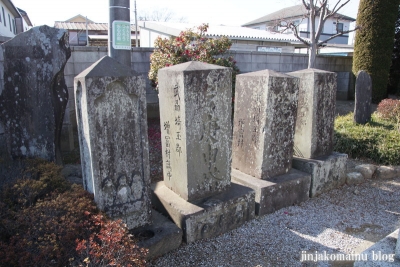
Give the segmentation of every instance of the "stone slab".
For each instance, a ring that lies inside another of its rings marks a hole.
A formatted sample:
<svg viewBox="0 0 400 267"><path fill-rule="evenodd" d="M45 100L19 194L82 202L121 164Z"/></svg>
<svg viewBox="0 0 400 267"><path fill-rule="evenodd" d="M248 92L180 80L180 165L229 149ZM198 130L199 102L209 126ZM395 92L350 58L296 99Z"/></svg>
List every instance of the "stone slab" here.
<svg viewBox="0 0 400 267"><path fill-rule="evenodd" d="M274 212L279 209L301 203L309 199L309 194L311 181L311 177L309 174L293 169L291 169L288 173L274 177L268 181L256 178L246 174L238 170L232 169L231 177L233 182L252 188L255 192L255 213L260 216Z"/></svg>
<svg viewBox="0 0 400 267"><path fill-rule="evenodd" d="M355 99L354 116L353 120L357 123L364 124L371 120L371 116L372 88L372 82L371 77L366 71L360 70L357 74L355 90Z"/></svg>
<svg viewBox="0 0 400 267"><path fill-rule="evenodd" d="M202 200L196 203L189 202L183 199L171 190L165 186L163 181L152 185L153 195L152 202L156 209L163 213L168 215L183 232L184 242L191 243L197 240L214 237L223 233L241 226L245 222L254 219L255 193L252 189L232 182L230 187L224 192Z"/></svg>
<svg viewBox="0 0 400 267"><path fill-rule="evenodd" d="M334 152L327 156L319 157L315 159L307 159L296 157L294 157L292 162L294 168L307 173L311 175L310 197L314 197L319 195L322 193L338 187L342 185L346 182L346 170L347 154L342 154Z"/></svg>
<svg viewBox="0 0 400 267"><path fill-rule="evenodd" d="M146 256L147 259L153 259L160 256L165 254L177 248L181 245L182 241L182 236L183 234L181 229L166 217L154 210L152 210L152 224L150 225L134 229L129 233L132 233L135 237L139 239L138 246L148 249L148 253Z"/></svg>
<svg viewBox="0 0 400 267"><path fill-rule="evenodd" d="M337 84L336 73L315 69L308 69L287 73L290 75L300 78L297 117L295 131L294 144L295 156L306 158L315 158L320 156L329 155L333 150L333 138Z"/></svg>
<svg viewBox="0 0 400 267"><path fill-rule="evenodd" d="M238 75L236 78L235 97L235 104L233 136L232 153L232 167L257 178L264 179L287 173L291 167L292 163L294 130L296 122L298 92L299 88L299 79L288 75L270 70L261 71Z"/></svg>
<svg viewBox="0 0 400 267"><path fill-rule="evenodd" d="M8 154L14 159L39 157L62 165L60 142L64 115L68 100L68 93L64 76L64 67L71 53L68 41L68 35L67 31L46 26L39 26L17 35L12 39L1 45L4 56L4 90L0 94L0 120L5 128L5 136Z"/></svg>
<svg viewBox="0 0 400 267"><path fill-rule="evenodd" d="M361 253L361 258L366 260L364 261L355 261L353 267L389 267L400 266L400 260L395 257L395 252L396 244L398 237L399 233L398 235L399 229L390 234Z"/></svg>

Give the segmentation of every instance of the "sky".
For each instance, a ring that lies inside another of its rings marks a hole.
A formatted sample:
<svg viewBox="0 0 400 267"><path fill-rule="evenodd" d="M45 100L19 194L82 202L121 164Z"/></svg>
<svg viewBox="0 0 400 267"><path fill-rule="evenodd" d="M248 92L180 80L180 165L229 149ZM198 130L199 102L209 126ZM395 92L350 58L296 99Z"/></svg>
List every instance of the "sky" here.
<svg viewBox="0 0 400 267"><path fill-rule="evenodd" d="M205 23L212 25L219 25L238 26L284 8L301 3L301 0L197 0L193 1L187 0L136 0L136 3L138 15L155 10L166 9L174 13L175 18L185 18L185 22L198 24ZM108 22L109 18L109 0L12 0L15 6L27 12L30 19L34 26L39 26L45 24L49 26L54 26L54 21L64 21L79 14L86 16L94 22ZM356 19L359 0L349 0L351 1L338 12ZM131 16L131 21L134 21L134 0L130 0ZM339 0L330 0L331 6Z"/></svg>

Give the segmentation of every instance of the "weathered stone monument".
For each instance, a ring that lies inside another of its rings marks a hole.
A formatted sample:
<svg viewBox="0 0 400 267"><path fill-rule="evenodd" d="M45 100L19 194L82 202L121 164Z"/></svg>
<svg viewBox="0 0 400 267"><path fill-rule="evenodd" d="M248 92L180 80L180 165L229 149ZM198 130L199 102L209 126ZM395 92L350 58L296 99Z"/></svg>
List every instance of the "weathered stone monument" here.
<svg viewBox="0 0 400 267"><path fill-rule="evenodd" d="M127 224L129 229L150 224L151 213L149 168L145 90L145 82L142 76L136 75L133 71L109 57L105 56L75 77L75 96L79 137L84 184L85 189L93 193L96 202L100 209L105 211L112 218L120 218Z"/></svg>
<svg viewBox="0 0 400 267"><path fill-rule="evenodd" d="M3 126L8 156L13 159L31 157L37 157L56 162L61 164L60 138L63 118L68 99L68 93L64 78L64 67L71 54L68 41L68 35L66 31L45 26L39 26L18 35L9 41L2 44L1 57L4 57L4 87L0 92L0 128Z"/></svg>
<svg viewBox="0 0 400 267"><path fill-rule="evenodd" d="M292 169L293 145L294 131L296 120L299 79L270 70L264 70L236 76L236 86L232 155L232 177L233 181L252 188L256 193L256 214L261 215L267 214L284 207L299 203L308 199L310 184L310 175L297 170Z"/></svg>
<svg viewBox="0 0 400 267"><path fill-rule="evenodd" d="M311 174L311 184L310 197L314 197L322 193L345 183L346 179L345 174L347 155L333 152L333 140L335 109L336 89L336 73L313 69L306 69L287 74L300 78L298 107L294 141L295 151L293 161L293 167L304 172Z"/></svg>
<svg viewBox="0 0 400 267"><path fill-rule="evenodd" d="M370 75L362 70L357 73L356 84L355 97L354 118L354 122L364 124L369 121L370 121L371 117L371 113L372 91L372 81Z"/></svg>
<svg viewBox="0 0 400 267"><path fill-rule="evenodd" d="M235 228L254 217L254 192L249 188L231 182L231 138L232 134L231 117L231 69L194 61L166 68L159 70L160 122L161 120L164 181L154 184L154 203L157 208L168 214L173 220L184 232L184 239L189 243L199 239L211 237Z"/></svg>
<svg viewBox="0 0 400 267"><path fill-rule="evenodd" d="M179 247L182 239L182 231L175 225L164 218L156 212L152 212L150 200L150 185L145 86L145 81L143 76L138 75L128 67L107 56L105 56L75 77L75 96L79 137L84 185L85 189L92 193L99 208L107 213L111 218L123 220L134 233L142 236L144 232L150 233L151 238L142 241L138 244L149 249L148 258L155 257Z"/></svg>

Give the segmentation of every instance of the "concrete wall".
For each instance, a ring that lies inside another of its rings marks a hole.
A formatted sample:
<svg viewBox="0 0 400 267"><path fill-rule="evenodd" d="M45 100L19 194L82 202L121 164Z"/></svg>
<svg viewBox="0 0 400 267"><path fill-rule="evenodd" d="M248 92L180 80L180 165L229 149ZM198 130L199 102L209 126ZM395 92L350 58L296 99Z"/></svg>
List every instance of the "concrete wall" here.
<svg viewBox="0 0 400 267"><path fill-rule="evenodd" d="M74 77L90 66L99 59L107 54L107 47L71 47L72 53L71 57L68 61L64 70L65 78L69 93L69 102L67 106L62 134L62 149L67 152L77 146L76 121L74 94ZM267 69L283 72L289 72L307 68L308 55L298 54L283 54L259 52L235 51L231 51L241 72L244 73ZM316 69L317 68L338 73L338 84L337 99L348 99L352 94L354 97L354 77L351 72L352 64L352 57L340 57L318 56ZM158 104L158 96L157 92L153 90L147 77L150 66L150 56L153 51L153 48L132 48L131 58L132 62L132 69L145 76L147 83L146 87L148 108L148 117L159 117ZM3 87L3 62L2 51L0 47L0 94ZM0 126L0 136L3 129Z"/></svg>

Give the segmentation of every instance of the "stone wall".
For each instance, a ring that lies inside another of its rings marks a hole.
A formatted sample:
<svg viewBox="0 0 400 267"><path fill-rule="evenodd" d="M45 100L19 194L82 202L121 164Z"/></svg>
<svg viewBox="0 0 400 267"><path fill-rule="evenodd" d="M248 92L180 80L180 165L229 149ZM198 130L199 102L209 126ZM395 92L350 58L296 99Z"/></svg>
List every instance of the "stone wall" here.
<svg viewBox="0 0 400 267"><path fill-rule="evenodd" d="M65 78L69 93L69 100L64 121L62 144L62 150L70 150L74 148L77 144L77 138L73 136L76 131L76 123L75 106L73 96L73 83L74 77L105 55L107 55L107 47L76 47L71 47L72 55L68 61L65 68ZM232 55L234 56L241 73L245 73L267 69L282 72L291 72L307 68L308 55L300 54L282 54L259 52L231 51ZM318 56L316 68L324 70L336 72L338 80L337 99L347 99L354 96L354 86L355 78L351 72L352 64L352 57L344 57ZM148 72L150 68L150 58L153 48L132 48L132 69L145 76L148 108L148 117L159 117L158 106L158 95L151 87L147 77ZM3 77L0 76L0 90L3 90ZM0 57L0 74L3 67L3 59Z"/></svg>

